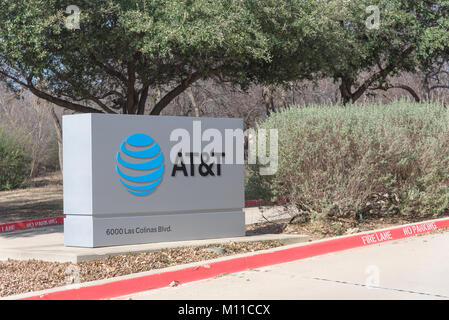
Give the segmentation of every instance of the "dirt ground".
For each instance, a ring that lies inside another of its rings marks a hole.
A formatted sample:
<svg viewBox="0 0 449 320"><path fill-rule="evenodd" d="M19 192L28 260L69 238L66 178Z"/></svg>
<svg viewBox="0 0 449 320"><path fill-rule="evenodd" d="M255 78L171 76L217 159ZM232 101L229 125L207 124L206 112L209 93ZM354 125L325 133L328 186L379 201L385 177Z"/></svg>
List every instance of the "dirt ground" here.
<svg viewBox="0 0 449 320"><path fill-rule="evenodd" d="M0 191L0 223L5 223L15 221L29 220L36 219L59 216L63 215L62 188L62 181L60 173L34 179L31 183L31 187L24 189L20 189L9 191Z"/></svg>

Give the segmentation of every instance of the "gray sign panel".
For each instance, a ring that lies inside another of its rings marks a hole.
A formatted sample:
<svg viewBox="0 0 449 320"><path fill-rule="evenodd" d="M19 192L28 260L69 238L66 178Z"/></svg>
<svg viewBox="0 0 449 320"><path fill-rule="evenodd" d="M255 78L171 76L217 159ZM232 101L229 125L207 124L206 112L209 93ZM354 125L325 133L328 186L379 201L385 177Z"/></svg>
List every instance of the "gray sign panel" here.
<svg viewBox="0 0 449 320"><path fill-rule="evenodd" d="M65 238L65 245L89 247L217 237L244 236L244 188L243 184L244 164L240 157L243 153L242 120L235 119L119 115L82 114L63 117L63 139Z"/></svg>

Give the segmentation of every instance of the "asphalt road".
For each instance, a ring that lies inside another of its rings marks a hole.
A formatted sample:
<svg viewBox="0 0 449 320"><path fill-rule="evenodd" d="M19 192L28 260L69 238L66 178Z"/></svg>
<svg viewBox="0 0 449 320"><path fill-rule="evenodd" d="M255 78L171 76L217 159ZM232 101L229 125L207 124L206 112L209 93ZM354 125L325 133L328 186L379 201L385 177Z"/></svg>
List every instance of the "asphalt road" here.
<svg viewBox="0 0 449 320"><path fill-rule="evenodd" d="M307 259L276 265L182 285L134 294L119 299L277 299L449 299L449 232L445 232L410 238L348 250Z"/></svg>

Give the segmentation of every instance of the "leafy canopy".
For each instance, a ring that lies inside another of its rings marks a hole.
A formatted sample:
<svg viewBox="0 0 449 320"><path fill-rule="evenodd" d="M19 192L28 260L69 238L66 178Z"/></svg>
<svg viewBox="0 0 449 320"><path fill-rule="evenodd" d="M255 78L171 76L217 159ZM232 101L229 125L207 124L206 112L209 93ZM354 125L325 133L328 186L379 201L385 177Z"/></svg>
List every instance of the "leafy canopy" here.
<svg viewBox="0 0 449 320"><path fill-rule="evenodd" d="M72 17L66 13L67 1L55 0L2 0L0 4L0 75L12 88L25 87L36 95L60 106L80 112L105 112L144 113L148 96L157 89L162 89L165 93L150 110L150 114L159 114L165 106L194 82L200 79L214 78L247 88L253 81L276 81L287 68L277 62L280 58L296 56L305 48L304 43L310 23L314 23L306 10L316 1L230 0L81 0L76 3L80 10L79 29L73 30L66 28L66 20ZM295 67L294 73L310 73L310 66ZM283 71L275 70L280 64ZM295 58L295 65L301 64Z"/></svg>
<svg viewBox="0 0 449 320"><path fill-rule="evenodd" d="M445 0L426 1L406 0L354 0L342 2L339 12L339 24L329 35L327 42L327 48L321 52L320 62L322 74L341 82L340 90L344 102L354 102L369 89L387 89L393 85L389 83L388 78L402 72L416 72L428 68L436 61L440 59L446 59L449 52L449 1ZM379 11L379 24L377 28L371 26L371 16L375 13L366 9L370 6L376 6ZM367 74L366 79L361 79L361 74Z"/></svg>
<svg viewBox="0 0 449 320"><path fill-rule="evenodd" d="M438 62L447 61L449 50L449 0L422 1L410 0L208 0L78 0L79 28L69 30L65 23L75 15L66 12L68 2L60 0L2 0L0 4L0 78L14 88L26 88L36 95L60 106L79 112L97 112L141 114L145 113L158 114L175 98L198 80L211 78L245 88L252 84L280 84L303 79L315 80L324 77L330 77L340 82L340 91L344 102L355 101L369 89L387 89L392 86L388 81L389 77L403 71L414 72L431 68ZM365 10L372 5L379 7L380 24L378 29L368 28L367 23L370 13ZM150 100L156 100L149 109ZM369 75L362 79L361 74Z"/></svg>

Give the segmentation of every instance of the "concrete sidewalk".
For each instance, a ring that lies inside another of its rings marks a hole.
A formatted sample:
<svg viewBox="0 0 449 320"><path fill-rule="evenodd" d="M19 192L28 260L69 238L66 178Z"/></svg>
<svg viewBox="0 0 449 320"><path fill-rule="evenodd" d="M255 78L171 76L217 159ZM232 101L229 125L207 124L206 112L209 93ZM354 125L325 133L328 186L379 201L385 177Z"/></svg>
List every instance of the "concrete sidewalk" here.
<svg viewBox="0 0 449 320"><path fill-rule="evenodd" d="M410 238L359 248L292 262L214 278L173 287L154 290L126 296L118 299L277 299L449 299L449 232L444 232Z"/></svg>
<svg viewBox="0 0 449 320"><path fill-rule="evenodd" d="M270 221L275 221L281 219L289 219L292 217L285 208L281 206L264 206L260 207L252 207L244 208L246 225L265 222Z"/></svg>
<svg viewBox="0 0 449 320"><path fill-rule="evenodd" d="M179 241L117 246L94 248L88 248L66 247L63 245L64 241L63 226L60 225L2 233L0 235L0 260L14 259L19 260L27 260L32 259L55 262L69 262L76 263L104 258L115 255L130 253L134 253L154 251L163 249L193 246L200 246L233 242L270 241L279 241L285 245L287 244L305 242L309 240L309 237L304 235L282 234L272 234L254 235L242 237ZM280 207L272 207L261 210L255 206L255 208L245 208L245 216L246 224L250 224L270 220L275 220L286 217L287 213Z"/></svg>

